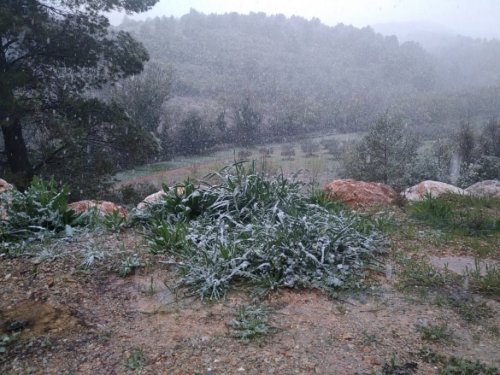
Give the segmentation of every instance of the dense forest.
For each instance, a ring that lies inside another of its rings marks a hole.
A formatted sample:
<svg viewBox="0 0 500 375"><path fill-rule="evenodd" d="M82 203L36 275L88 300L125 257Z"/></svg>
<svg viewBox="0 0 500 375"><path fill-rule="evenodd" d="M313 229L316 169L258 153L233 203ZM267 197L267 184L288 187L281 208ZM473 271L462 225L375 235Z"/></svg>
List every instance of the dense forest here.
<svg viewBox="0 0 500 375"><path fill-rule="evenodd" d="M57 8L32 8L35 15L14 13L20 5L15 2L5 8L17 17L5 23L3 46L3 73L2 142L0 174L24 187L33 175L51 176L79 187L80 195L96 194L114 172L144 163L170 159L173 155L202 153L215 147L249 146L274 140L281 141L321 133L367 131L383 116L388 115L421 139L453 138L465 126L471 126L470 138L477 137L488 122L494 134L500 134L496 120L500 115L500 71L497 66L500 56L500 42L456 36L448 39L437 48L427 50L417 42L400 43L395 36L383 36L369 27L361 29L341 24L330 28L318 20L278 15L268 16L262 13L206 15L194 10L180 18L167 17L136 21L126 18L119 27L111 28L107 19L94 12L78 24L71 14L57 22L51 21L58 13ZM29 27L30 19L37 19L36 27ZM476 149L477 157L468 163L475 162L483 153Z"/></svg>
<svg viewBox="0 0 500 375"><path fill-rule="evenodd" d="M261 131L276 135L325 130L351 131L364 129L386 110L399 114L415 126L431 128L457 125L461 121L474 121L499 116L500 84L500 72L497 66L500 56L500 42L458 37L450 40L449 44L438 51L428 52L415 42L399 43L395 36L384 37L368 27L361 29L341 24L334 27L327 26L314 19L309 21L299 17L269 16L261 13L246 15L231 14L219 15L204 15L193 10L179 19L163 17L141 22L125 20L121 28L130 32L147 47L153 59L170 64L174 71L172 94L175 98L168 107L172 126L179 122L178 111L191 111L186 102L214 117L221 112L232 113L246 101L263 115Z"/></svg>

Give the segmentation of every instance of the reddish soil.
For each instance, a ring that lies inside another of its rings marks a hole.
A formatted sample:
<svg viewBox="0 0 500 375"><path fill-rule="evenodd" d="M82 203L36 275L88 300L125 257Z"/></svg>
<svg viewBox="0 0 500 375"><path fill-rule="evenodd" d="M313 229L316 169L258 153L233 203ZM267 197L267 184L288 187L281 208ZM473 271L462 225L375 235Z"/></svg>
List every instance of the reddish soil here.
<svg viewBox="0 0 500 375"><path fill-rule="evenodd" d="M436 365L425 363L416 355L424 345L443 355L454 355L500 365L498 330L500 318L498 301L487 301L497 315L478 324L468 324L453 311L420 301L416 303L393 289L394 278L380 278L381 283L370 291L341 300L333 300L320 292L287 290L273 293L261 302L273 310L269 323L277 329L276 334L246 344L231 336L228 324L240 303L251 299L243 291L233 292L223 301L203 304L198 298L176 296L171 287L176 281L175 273L146 252L140 255L149 264L130 277L119 278L114 270L120 253L118 244L140 251L145 245L135 232L118 235L106 235L101 242L116 252L89 270L82 270L76 257L68 256L40 262L28 257L10 259L0 258L0 325L6 334L15 322L24 324L16 341L8 347L7 355L0 356L0 374L123 374L135 372L125 366L129 357L139 350L144 354L147 364L135 373L147 374L372 374L395 354L403 362L410 361L418 363L418 374L438 374ZM451 343L425 342L417 331L416 325L445 323L454 334ZM69 254L75 254L71 247L84 246L85 238L78 243L67 244Z"/></svg>

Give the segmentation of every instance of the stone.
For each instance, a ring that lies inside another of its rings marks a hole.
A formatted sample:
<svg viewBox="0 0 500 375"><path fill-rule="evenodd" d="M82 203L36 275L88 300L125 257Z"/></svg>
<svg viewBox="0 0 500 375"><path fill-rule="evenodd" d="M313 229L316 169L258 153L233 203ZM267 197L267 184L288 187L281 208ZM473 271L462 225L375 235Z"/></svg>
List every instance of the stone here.
<svg viewBox="0 0 500 375"><path fill-rule="evenodd" d="M165 191L163 189L159 191L148 196L141 202L137 205L137 210L141 210L145 209L148 205L158 202L162 197L166 195Z"/></svg>
<svg viewBox="0 0 500 375"><path fill-rule="evenodd" d="M464 190L475 196L483 197L496 198L500 198L500 181L496 180L486 180L484 181L478 182L472 185Z"/></svg>
<svg viewBox="0 0 500 375"><path fill-rule="evenodd" d="M397 197L397 193L390 187L381 183L358 181L350 179L338 179L340 180L335 180L325 186L324 190L331 199L342 201L351 208L362 208L377 205L392 204Z"/></svg>
<svg viewBox="0 0 500 375"><path fill-rule="evenodd" d="M425 199L426 195L430 194L435 198L445 194L451 194L468 195L470 194L466 191L453 185L448 184L441 182L428 180L422 182L407 189L402 193L408 201L421 201Z"/></svg>
<svg viewBox="0 0 500 375"><path fill-rule="evenodd" d="M86 200L75 202L69 204L68 207L77 213L82 213L94 208L96 209L99 214L104 215L112 214L117 211L120 217L125 218L128 216L126 209L120 206L108 201Z"/></svg>
<svg viewBox="0 0 500 375"><path fill-rule="evenodd" d="M10 184L6 181L0 178L0 194L13 189L13 185Z"/></svg>
<svg viewBox="0 0 500 375"><path fill-rule="evenodd" d="M153 204L161 200L164 195L165 197L166 193L163 189L159 191L148 196L141 202L137 205L137 209L139 210L143 210L144 209L149 205ZM185 191L184 187L180 186L176 188L176 191L178 195L182 195Z"/></svg>

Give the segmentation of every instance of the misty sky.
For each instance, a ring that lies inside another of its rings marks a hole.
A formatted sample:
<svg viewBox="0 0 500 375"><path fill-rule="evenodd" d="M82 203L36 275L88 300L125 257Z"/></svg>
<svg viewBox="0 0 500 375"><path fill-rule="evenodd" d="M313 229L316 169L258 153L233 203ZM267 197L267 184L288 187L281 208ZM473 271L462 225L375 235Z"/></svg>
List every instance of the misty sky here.
<svg viewBox="0 0 500 375"><path fill-rule="evenodd" d="M358 27L383 23L419 21L430 23L452 32L475 37L500 38L500 0L162 0L149 12L132 18L139 19L165 15L178 17L188 13L191 8L204 13L217 13L236 12L244 14L251 12L264 12L268 14L274 14L281 13L287 16L298 15L307 18L318 17L324 24L333 25L338 23L351 24ZM113 24L119 24L124 15L113 14L112 19Z"/></svg>

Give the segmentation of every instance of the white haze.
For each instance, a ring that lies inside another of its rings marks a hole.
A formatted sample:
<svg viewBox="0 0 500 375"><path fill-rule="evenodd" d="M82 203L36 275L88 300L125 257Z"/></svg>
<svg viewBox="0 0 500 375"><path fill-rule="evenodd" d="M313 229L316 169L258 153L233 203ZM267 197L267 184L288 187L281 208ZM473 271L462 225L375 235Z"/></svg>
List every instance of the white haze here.
<svg viewBox="0 0 500 375"><path fill-rule="evenodd" d="M327 25L334 25L338 23L351 24L357 27L371 26L385 34L395 34L402 39L410 39L413 35L425 32L454 35L459 34L467 36L483 38L500 38L500 0L307 0L160 0L152 10L143 14L130 16L134 19L143 19L161 16L172 16L179 17L194 9L205 14L234 12L245 14L252 12L263 12L267 14L283 14L287 16L297 15L308 19L318 18ZM118 24L123 20L124 14L111 14L111 20L114 25Z"/></svg>

